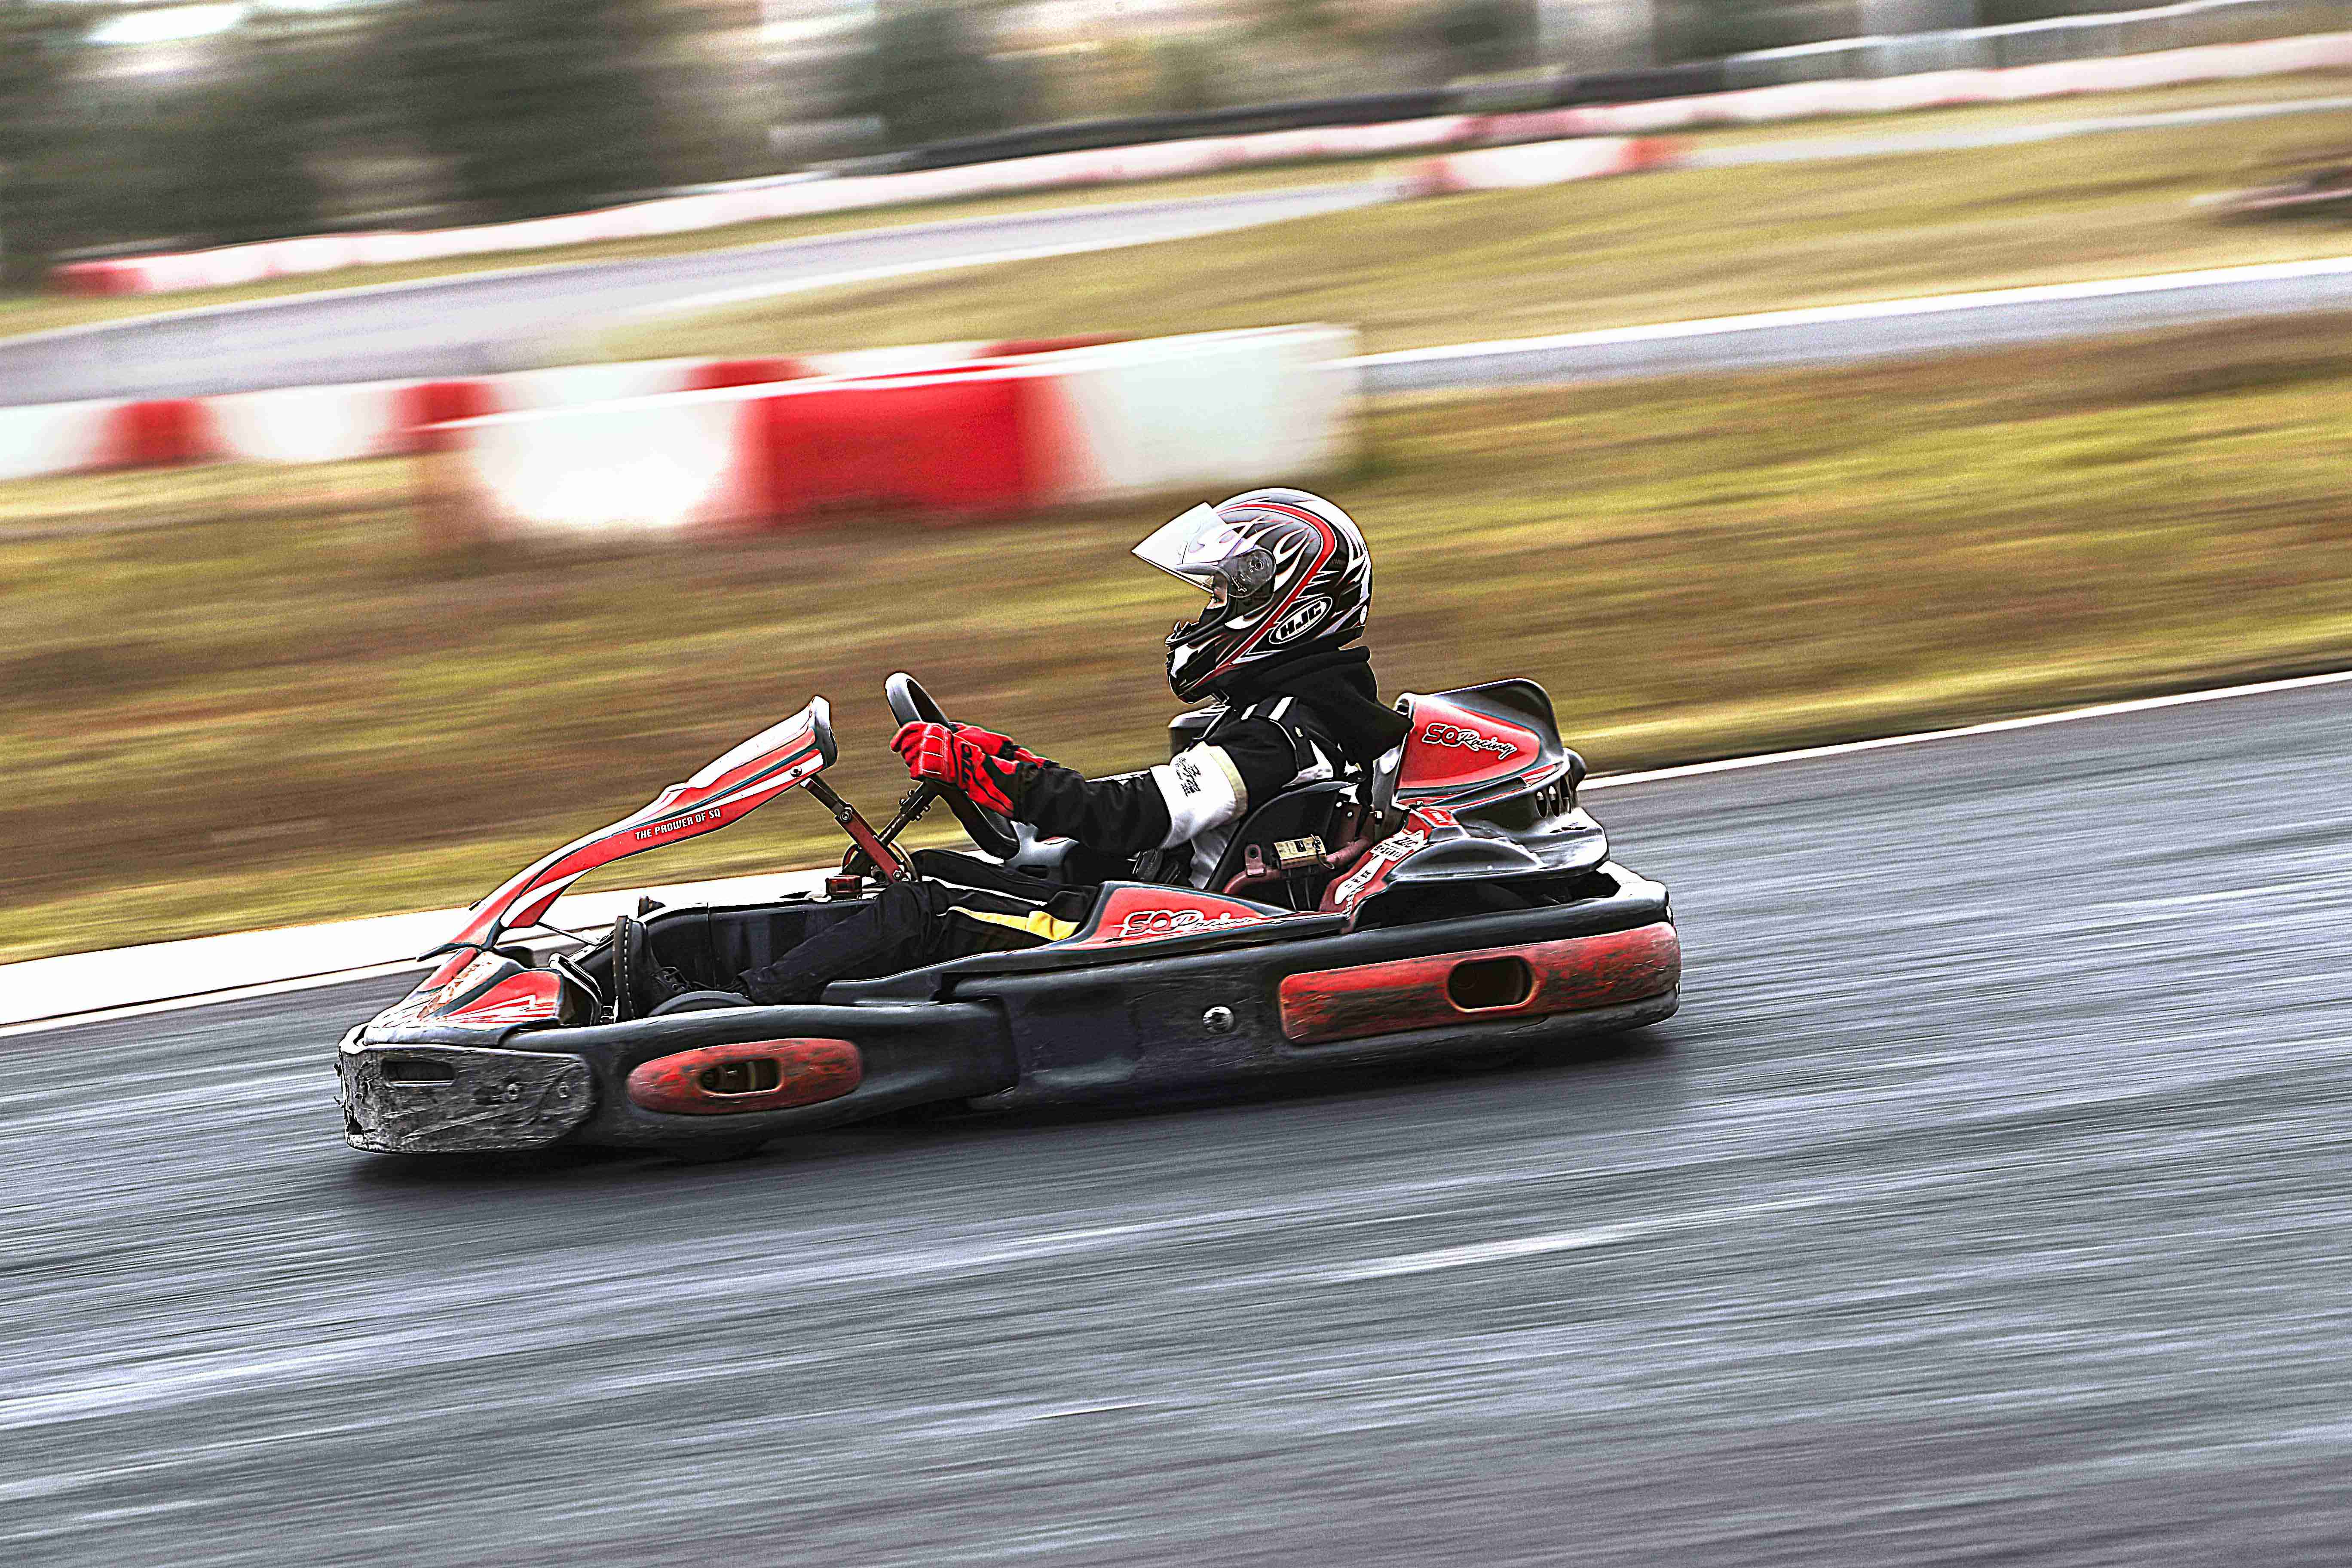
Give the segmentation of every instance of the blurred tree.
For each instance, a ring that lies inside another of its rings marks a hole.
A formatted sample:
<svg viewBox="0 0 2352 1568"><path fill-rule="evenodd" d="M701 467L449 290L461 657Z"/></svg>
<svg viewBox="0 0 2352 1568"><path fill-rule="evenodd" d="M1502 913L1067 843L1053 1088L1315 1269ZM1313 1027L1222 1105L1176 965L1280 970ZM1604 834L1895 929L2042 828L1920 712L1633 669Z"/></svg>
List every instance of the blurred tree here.
<svg viewBox="0 0 2352 1568"><path fill-rule="evenodd" d="M0 287L27 287L39 283L54 252L70 243L68 216L62 208L61 157L73 142L74 118L65 88L75 64L87 21L46 0L0 0Z"/></svg>
<svg viewBox="0 0 2352 1568"><path fill-rule="evenodd" d="M325 194L315 163L352 115L352 31L343 26L254 22L183 46L164 63L88 43L89 15L46 0L0 0L0 212L9 284L36 284L60 251L228 243L316 229L325 219Z"/></svg>
<svg viewBox="0 0 2352 1568"><path fill-rule="evenodd" d="M1354 12L1341 0L1256 0L1255 6L1255 30L1263 36L1319 40L1344 45L1351 43L1363 32L1369 19Z"/></svg>
<svg viewBox="0 0 2352 1568"><path fill-rule="evenodd" d="M218 38L204 67L163 100L149 135L136 224L218 245L315 231L326 223L326 190L316 162L349 132L357 84L357 58L342 35L251 22Z"/></svg>
<svg viewBox="0 0 2352 1568"><path fill-rule="evenodd" d="M418 0L389 21L393 111L407 120L421 144L447 162L456 195L481 207L480 216L513 217L572 210L596 196L661 184L662 170L654 151L653 105L626 63L618 6L607 0Z"/></svg>
<svg viewBox="0 0 2352 1568"><path fill-rule="evenodd" d="M1532 0L1449 0L1434 7L1427 21L1430 38L1449 77L1490 75L1528 67L1536 61L1537 19Z"/></svg>
<svg viewBox="0 0 2352 1568"><path fill-rule="evenodd" d="M1732 54L1856 36L1862 31L1857 0L1657 0L1655 12L1658 46L1663 60L1716 59Z"/></svg>
<svg viewBox="0 0 2352 1568"><path fill-rule="evenodd" d="M1006 129L1026 120L1029 94L1018 67L991 58L982 28L973 23L973 7L934 0L887 5L877 19L869 47L859 65L858 111L880 116L892 145L905 146Z"/></svg>
<svg viewBox="0 0 2352 1568"><path fill-rule="evenodd" d="M1220 108L1225 101L1223 88L1228 75L1228 66L1214 45L1198 37L1180 37L1159 41L1150 47L1152 79L1150 110L1162 112L1191 112Z"/></svg>
<svg viewBox="0 0 2352 1568"><path fill-rule="evenodd" d="M614 196L730 174L740 149L712 153L695 127L692 94L666 91L700 26L695 8L650 0L416 0L385 23L394 112L405 119L425 148L448 161L457 194L491 216L512 217L571 211Z"/></svg>

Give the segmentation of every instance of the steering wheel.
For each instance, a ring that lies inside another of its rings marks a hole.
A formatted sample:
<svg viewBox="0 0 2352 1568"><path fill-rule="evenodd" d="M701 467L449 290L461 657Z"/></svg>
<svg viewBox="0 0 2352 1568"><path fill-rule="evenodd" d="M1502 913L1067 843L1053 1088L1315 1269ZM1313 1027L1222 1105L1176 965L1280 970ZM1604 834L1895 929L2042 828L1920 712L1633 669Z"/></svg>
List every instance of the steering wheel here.
<svg viewBox="0 0 2352 1568"><path fill-rule="evenodd" d="M945 800L975 845L985 853L1002 859L1011 858L1019 849L1019 840L1010 819L972 801L963 789L929 780L923 786ZM912 722L950 723L940 707L911 675L898 671L886 679L886 699L894 717L902 724Z"/></svg>

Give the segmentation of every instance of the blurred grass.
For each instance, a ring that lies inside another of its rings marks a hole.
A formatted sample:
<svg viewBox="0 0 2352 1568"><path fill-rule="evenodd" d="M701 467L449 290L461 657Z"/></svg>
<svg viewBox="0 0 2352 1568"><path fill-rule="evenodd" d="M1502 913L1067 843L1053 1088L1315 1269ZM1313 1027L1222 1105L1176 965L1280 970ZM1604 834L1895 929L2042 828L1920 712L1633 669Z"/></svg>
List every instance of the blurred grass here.
<svg viewBox="0 0 2352 1568"><path fill-rule="evenodd" d="M2192 196L2252 182L2286 152L2352 142L2352 111L2072 139L2015 146L1647 175L1401 204L1154 246L1149 253L1086 254L784 296L703 315L652 321L607 334L611 358L821 350L858 345L1103 331L1150 334L1305 321L1355 322L1370 352L1781 309L2339 255L2352 250L2352 237L2336 223L2224 224L2189 205Z"/></svg>
<svg viewBox="0 0 2352 1568"><path fill-rule="evenodd" d="M379 268L360 268L230 288L124 299L85 300L39 295L0 295L0 337L121 320L179 310L278 298L327 289L417 280L490 269L680 254L864 229L1076 206L1178 198L1379 177L1408 166L1424 153L1402 157L1300 163L1139 184L903 205L847 214L773 220L685 234ZM1695 145L1717 145L1961 130L2339 95L2352 90L2352 75L2325 72L2206 83L2071 99L1714 129L1689 134ZM2310 127L2328 121L2318 116L2287 118L2277 124Z"/></svg>
<svg viewBox="0 0 2352 1568"><path fill-rule="evenodd" d="M20 849L0 870L0 958L470 900L545 847L618 816L817 690L832 697L845 754L835 781L874 814L898 794L878 684L892 668L915 669L950 708L1094 772L1150 762L1169 713L1159 644L1183 595L1126 555L1129 544L1190 497L955 531L869 519L747 542L499 556L436 566L414 556L403 462L295 471L226 467L0 488L0 766L10 782L0 828ZM1927 363L1417 399L1376 408L1361 469L1326 486L1364 522L1381 566L1371 642L1388 691L1528 674L1552 690L1569 734L1600 769L1621 769L1958 722L2189 685L2352 663L2352 527L2341 480L2352 451L2352 316L2242 324ZM608 871L610 885L814 863L838 851L830 822L790 798L745 826Z"/></svg>

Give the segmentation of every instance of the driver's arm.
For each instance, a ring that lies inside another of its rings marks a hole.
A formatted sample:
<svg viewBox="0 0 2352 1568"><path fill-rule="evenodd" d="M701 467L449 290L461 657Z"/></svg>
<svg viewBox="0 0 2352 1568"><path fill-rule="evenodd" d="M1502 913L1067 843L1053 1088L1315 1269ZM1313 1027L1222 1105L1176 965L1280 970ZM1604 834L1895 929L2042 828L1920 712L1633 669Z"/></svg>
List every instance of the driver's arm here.
<svg viewBox="0 0 2352 1568"><path fill-rule="evenodd" d="M1126 856L1177 846L1245 815L1252 802L1270 798L1301 773L1300 740L1267 720L1249 720L1220 732L1215 744L1197 743L1168 762L1135 774L1095 781L1049 761L1023 761L1014 764L1005 791L1013 805L1010 815L1050 836L1070 837L1106 854Z"/></svg>

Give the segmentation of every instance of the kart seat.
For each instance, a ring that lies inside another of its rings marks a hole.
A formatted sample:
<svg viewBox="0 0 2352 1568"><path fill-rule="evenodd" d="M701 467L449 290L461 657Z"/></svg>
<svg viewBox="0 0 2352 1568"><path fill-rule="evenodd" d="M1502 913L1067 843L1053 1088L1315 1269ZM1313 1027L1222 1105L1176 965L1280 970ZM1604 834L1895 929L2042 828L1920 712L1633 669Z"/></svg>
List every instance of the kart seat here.
<svg viewBox="0 0 2352 1568"><path fill-rule="evenodd" d="M1229 896L1243 896L1311 910L1329 868L1312 866L1295 874L1283 871L1278 846L1310 838L1321 841L1325 859L1349 845L1369 816L1358 805L1358 784L1352 780L1325 780L1291 788L1254 808L1242 820L1205 886Z"/></svg>

